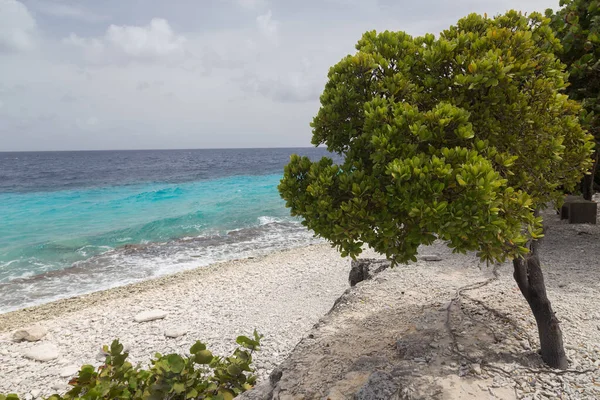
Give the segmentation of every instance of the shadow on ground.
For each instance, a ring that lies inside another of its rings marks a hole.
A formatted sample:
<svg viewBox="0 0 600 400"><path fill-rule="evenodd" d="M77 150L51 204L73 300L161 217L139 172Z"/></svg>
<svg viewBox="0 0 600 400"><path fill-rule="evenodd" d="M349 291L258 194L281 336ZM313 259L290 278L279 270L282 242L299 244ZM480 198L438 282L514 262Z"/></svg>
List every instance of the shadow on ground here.
<svg viewBox="0 0 600 400"><path fill-rule="evenodd" d="M446 305L432 304L425 306L407 305L403 307L383 310L360 317L348 310L357 299L348 294L325 319L313 329L312 333L297 346L291 357L274 372L271 378L271 394L263 394L263 398L287 400L314 399L477 399L488 398L515 399L514 381L507 379L493 379L492 375L504 374L500 368L518 365L530 368L542 367L540 356L530 349L517 350L515 346L523 339L522 334L509 322L467 299Z"/></svg>

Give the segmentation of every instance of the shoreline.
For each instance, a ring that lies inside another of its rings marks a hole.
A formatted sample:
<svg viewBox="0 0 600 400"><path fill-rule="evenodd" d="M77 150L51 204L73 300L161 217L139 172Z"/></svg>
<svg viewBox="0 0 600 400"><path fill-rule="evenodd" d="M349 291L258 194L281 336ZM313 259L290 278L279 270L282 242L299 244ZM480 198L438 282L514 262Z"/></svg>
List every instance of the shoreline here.
<svg viewBox="0 0 600 400"><path fill-rule="evenodd" d="M200 277L206 274L213 274L224 268L231 268L241 263L252 261L259 262L263 259L276 254L284 253L298 249L322 246L331 247L326 244L307 244L307 245L285 249L278 249L259 255L220 261L167 275L154 277L140 281L87 293L26 307L0 314L0 334L33 324L48 318L49 314L53 318L81 310L81 306L86 307L96 306L114 299L125 299L150 289L172 285L176 285L185 278Z"/></svg>
<svg viewBox="0 0 600 400"><path fill-rule="evenodd" d="M84 363L99 366L104 359L99 353L101 346L118 339L130 350L129 362L146 364L156 352L187 354L191 345L197 340L202 340L215 355L226 356L236 347L235 338L240 335L250 335L255 328L264 338L255 359L255 366L259 379L265 379L272 370L286 358L297 344L328 311L347 288L350 259L341 257L329 244L312 244L254 257L227 261L137 283L10 312L0 316L0 393L15 393L36 398L66 391L68 381ZM17 329L41 324L48 332L39 342L13 342L12 333ZM38 351L41 345L55 348L55 357L46 362L34 361L26 355ZM145 311L160 310L165 318L138 323L134 318ZM377 256L370 251L365 251L363 257ZM174 338L169 335L174 331L179 332Z"/></svg>
<svg viewBox="0 0 600 400"><path fill-rule="evenodd" d="M97 254L86 254L84 259L71 262L62 267L45 271L17 272L16 276L0 283L0 315L61 300L155 279L199 268L208 268L216 264L253 257L261 257L267 254L324 242L316 238L297 221L271 216L264 215L257 217L257 223L223 231L208 231L196 236L182 236L163 241L152 241L141 244L120 244L113 248L108 248Z"/></svg>

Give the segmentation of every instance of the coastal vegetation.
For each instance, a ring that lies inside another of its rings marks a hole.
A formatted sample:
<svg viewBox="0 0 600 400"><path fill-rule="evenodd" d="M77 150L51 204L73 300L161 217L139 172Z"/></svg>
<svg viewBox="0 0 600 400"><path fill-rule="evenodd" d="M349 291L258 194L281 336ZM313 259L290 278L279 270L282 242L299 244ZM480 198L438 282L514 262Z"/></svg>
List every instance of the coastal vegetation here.
<svg viewBox="0 0 600 400"><path fill-rule="evenodd" d="M292 156L278 188L292 214L303 218L306 226L338 248L342 255L356 258L366 244L397 264L416 260L418 247L442 239L456 252L476 251L483 262L513 261L514 277L537 322L542 358L550 367L565 369L567 365L559 324L547 295L535 244L543 235L542 220L538 212L551 202L560 205L564 191L572 191L592 165L593 137L582 128L579 118L582 106L564 94L568 77L561 62L555 54L561 47L551 28L551 20L538 13L527 16L514 11L491 18L472 13L436 37L430 34L415 38L403 32L366 32L356 46L357 52L346 57L330 69L319 112L312 122L313 133L312 142L344 157L340 166L327 157L313 163L306 157Z"/></svg>
<svg viewBox="0 0 600 400"><path fill-rule="evenodd" d="M600 143L600 2L596 0L560 0L561 8L556 12L547 9L546 16L551 18L551 24L556 36L561 41L562 47L556 52L562 62L566 64L569 75L568 80L569 84L566 91L570 98L580 101L583 107L582 121L587 130L595 136L596 150L593 156L594 163L591 169L591 173L585 176L582 182L581 189L583 196L586 200L591 200L595 185L600 185L600 175L598 168L600 154L597 149Z"/></svg>
<svg viewBox="0 0 600 400"><path fill-rule="evenodd" d="M253 387L256 381L252 364L252 353L259 349L261 336L255 331L253 337L239 336L236 340L239 346L230 357L215 357L202 342L198 341L189 349L190 355L185 357L178 354L161 355L157 353L151 361L150 369L143 369L140 365L134 366L127 360L129 353L124 350L124 346L116 339L110 346L104 346L104 351L107 355L105 363L96 369L91 365L83 365L77 376L68 383L73 387L64 395L58 394L50 396L46 400L69 400L126 399L185 400L189 399L228 400ZM0 395L0 400L18 400L19 396L15 394Z"/></svg>

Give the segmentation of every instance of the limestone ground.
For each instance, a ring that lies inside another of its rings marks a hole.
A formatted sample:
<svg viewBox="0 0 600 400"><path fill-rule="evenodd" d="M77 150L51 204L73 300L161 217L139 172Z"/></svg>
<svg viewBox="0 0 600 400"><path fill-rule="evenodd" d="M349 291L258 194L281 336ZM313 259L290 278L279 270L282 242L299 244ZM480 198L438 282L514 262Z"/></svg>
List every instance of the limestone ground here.
<svg viewBox="0 0 600 400"><path fill-rule="evenodd" d="M439 263L422 261L383 272L370 281L364 281L349 291L298 346L273 377L274 385L264 385L247 398L302 399L530 399L600 399L600 254L600 226L567 224L559 220L555 213L549 211L544 214L548 228L540 249L549 297L560 321L570 365L568 372L546 369L537 352L539 342L534 318L512 277L512 263L507 263L494 267L480 264L474 256L452 254L442 242L420 252L439 253L442 259Z"/></svg>

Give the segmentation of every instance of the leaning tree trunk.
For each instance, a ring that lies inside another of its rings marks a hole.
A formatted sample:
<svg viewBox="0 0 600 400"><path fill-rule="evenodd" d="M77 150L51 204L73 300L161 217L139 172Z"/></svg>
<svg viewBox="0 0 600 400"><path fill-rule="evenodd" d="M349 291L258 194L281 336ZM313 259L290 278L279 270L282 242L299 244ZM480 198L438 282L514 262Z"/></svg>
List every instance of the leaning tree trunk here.
<svg viewBox="0 0 600 400"><path fill-rule="evenodd" d="M560 329L559 322L552 309L551 304L547 296L544 280L538 257L534 249L531 255L524 259L513 259L514 272L513 276L518 285L521 292L527 301L536 319L541 347L541 355L544 362L549 366L553 368L566 369L568 364L563 345L562 334Z"/></svg>

